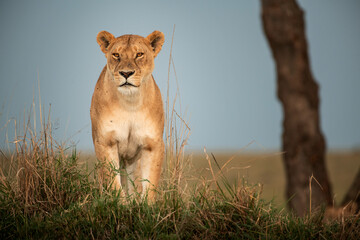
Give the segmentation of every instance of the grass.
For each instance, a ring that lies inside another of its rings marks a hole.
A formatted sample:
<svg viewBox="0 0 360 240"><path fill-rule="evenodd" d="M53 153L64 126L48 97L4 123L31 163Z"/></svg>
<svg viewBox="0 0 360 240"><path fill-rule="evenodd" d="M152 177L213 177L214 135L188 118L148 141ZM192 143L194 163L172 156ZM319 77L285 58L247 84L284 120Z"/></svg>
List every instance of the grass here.
<svg viewBox="0 0 360 240"><path fill-rule="evenodd" d="M214 155L220 166L231 160L223 171L228 181L232 184L236 183L239 179L246 180L247 184L251 185L262 184L262 189L261 196L265 201L270 202L279 209L286 207L285 189L286 179L285 172L282 162L281 154L277 152L273 152L269 151L265 152L250 152L245 149L238 151L223 151L215 150L211 151ZM338 151L328 153L326 158L329 175L332 184L335 203L340 203L345 195L355 176L360 163L360 151ZM187 183L197 184L197 179L191 181L192 176L201 174L200 175L206 178L211 178L211 173L209 169L208 162L204 153L199 151L186 151L185 155L192 166L183 171L187 179ZM96 158L93 153L86 151L82 151L79 155L79 163L88 165L91 170L96 162ZM217 173L220 171L216 168L213 170Z"/></svg>
<svg viewBox="0 0 360 240"><path fill-rule="evenodd" d="M226 177L232 183L236 182L238 178L245 178L249 184L254 184L261 183L263 187L262 194L262 198L273 203L280 208L285 207L286 203L285 192L286 176L282 161L282 154L276 151L256 152L243 149L240 151L211 151L213 152L220 166L224 164L230 159L233 159L227 166ZM329 176L333 188L334 200L336 203L340 203L345 195L348 189L352 183L360 165L360 151L337 151L335 152L329 152L326 157ZM202 170L202 174L210 177L209 171L203 171L209 167L203 152L194 152L192 155L194 172L198 172Z"/></svg>
<svg viewBox="0 0 360 240"><path fill-rule="evenodd" d="M236 181L229 180L223 173L225 169L223 163L210 154L204 153L210 175L191 176L186 169L191 168L183 150L187 134L173 134L169 137L166 161L156 203L150 204L144 199L121 195L107 186L101 189L95 174L95 168L88 168L83 164L79 164L79 154L73 149L67 149L52 138L50 122L42 124L42 131L38 135L30 129L29 124L25 124L23 134L14 141L14 151L7 153L1 150L0 195L0 239L163 239L358 239L360 235L360 220L358 215L328 222L323 221L323 210L304 218L300 218L274 208L271 203L263 201L261 197L262 188L257 185L248 185L241 177ZM184 122L179 117L177 121ZM182 140L179 136L186 136ZM178 131L173 127L173 132ZM190 131L185 127L185 131Z"/></svg>
<svg viewBox="0 0 360 240"><path fill-rule="evenodd" d="M107 188L101 192L95 178L90 177L90 173L77 165L78 156L74 151L68 155L61 150L45 156L41 148L32 149L31 158L13 159L22 162L14 178L3 176L0 187L0 239L55 239L59 238L132 239L255 239L263 238L280 239L355 239L359 236L360 222L358 217L354 217L329 223L323 223L321 212L303 219L279 212L260 199L260 189L238 183L238 185L229 185L225 178L221 181L214 181L210 178L206 181L199 181L197 186L185 192L180 192L176 189L163 188L159 190L159 197L155 204L149 205L146 200L128 198L124 199L117 193Z"/></svg>

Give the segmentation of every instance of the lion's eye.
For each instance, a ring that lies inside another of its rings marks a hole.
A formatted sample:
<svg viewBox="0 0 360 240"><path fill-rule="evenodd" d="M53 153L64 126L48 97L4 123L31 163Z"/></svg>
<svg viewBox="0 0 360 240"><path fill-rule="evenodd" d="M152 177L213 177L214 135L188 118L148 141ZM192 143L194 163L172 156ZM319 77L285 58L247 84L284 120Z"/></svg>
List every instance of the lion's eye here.
<svg viewBox="0 0 360 240"><path fill-rule="evenodd" d="M119 57L120 57L118 53L113 53L112 55L115 59L119 59Z"/></svg>
<svg viewBox="0 0 360 240"><path fill-rule="evenodd" d="M137 58L141 57L145 54L141 52L140 52L139 51L136 55Z"/></svg>

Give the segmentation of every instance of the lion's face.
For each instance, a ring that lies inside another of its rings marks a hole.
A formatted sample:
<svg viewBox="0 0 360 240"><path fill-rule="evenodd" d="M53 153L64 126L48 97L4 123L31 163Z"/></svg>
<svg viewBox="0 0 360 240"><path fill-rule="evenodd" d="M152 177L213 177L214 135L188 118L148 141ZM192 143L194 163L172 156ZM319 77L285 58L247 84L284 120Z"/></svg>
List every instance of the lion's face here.
<svg viewBox="0 0 360 240"><path fill-rule="evenodd" d="M110 73L115 84L119 91L124 94L131 94L138 91L139 87L150 77L154 68L154 59L158 53L160 51L164 41L164 36L161 32L155 31L146 38L135 35L126 35L116 38L111 34L105 31L101 31L97 37L97 41L99 44L107 59L107 67L108 73Z"/></svg>

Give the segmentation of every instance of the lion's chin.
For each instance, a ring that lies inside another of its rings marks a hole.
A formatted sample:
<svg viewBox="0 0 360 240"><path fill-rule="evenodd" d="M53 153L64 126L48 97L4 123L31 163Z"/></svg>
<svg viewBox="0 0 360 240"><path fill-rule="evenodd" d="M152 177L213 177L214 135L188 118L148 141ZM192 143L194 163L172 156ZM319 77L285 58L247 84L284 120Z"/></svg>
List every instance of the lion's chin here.
<svg viewBox="0 0 360 240"><path fill-rule="evenodd" d="M118 86L117 90L122 94L125 95L132 95L138 93L138 87L131 85L120 85L122 86Z"/></svg>

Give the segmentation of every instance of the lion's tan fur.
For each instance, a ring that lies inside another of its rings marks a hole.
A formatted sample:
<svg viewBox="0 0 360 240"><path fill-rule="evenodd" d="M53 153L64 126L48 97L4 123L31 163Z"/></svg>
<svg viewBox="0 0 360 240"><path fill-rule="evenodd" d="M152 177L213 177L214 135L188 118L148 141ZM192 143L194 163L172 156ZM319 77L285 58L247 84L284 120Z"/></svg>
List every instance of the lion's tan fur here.
<svg viewBox="0 0 360 240"><path fill-rule="evenodd" d="M130 195L133 191L133 182L138 174L142 180L142 192L145 193L158 185L163 160L164 148L163 136L164 120L163 104L160 91L152 76L152 72L154 68L154 59L161 49L164 41L164 36L160 31L155 31L146 38L135 35L124 35L117 38L105 31L101 31L97 37L97 42L107 58L107 62L96 84L92 99L90 113L91 117L93 141L97 158L101 161L112 164L116 169L124 168L128 175L128 188ZM106 181L113 181L113 186L117 189L123 189L120 173L116 175L115 179L107 179L106 170L101 177ZM154 191L149 191L148 196L151 201L154 197ZM128 73L133 73L130 77L126 78ZM129 85L123 85L127 81Z"/></svg>

